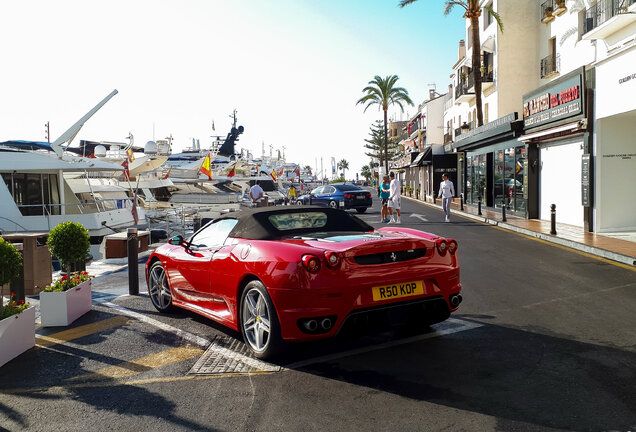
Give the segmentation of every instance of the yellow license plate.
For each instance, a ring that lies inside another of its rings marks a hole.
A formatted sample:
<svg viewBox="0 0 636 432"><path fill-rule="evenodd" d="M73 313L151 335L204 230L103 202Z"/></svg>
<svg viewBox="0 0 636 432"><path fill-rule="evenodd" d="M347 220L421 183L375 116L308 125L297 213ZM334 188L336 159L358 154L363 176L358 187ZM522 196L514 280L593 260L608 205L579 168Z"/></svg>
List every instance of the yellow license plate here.
<svg viewBox="0 0 636 432"><path fill-rule="evenodd" d="M382 286L372 287L373 300L378 301L399 298L420 295L424 293L422 281L414 281L410 282L406 282Z"/></svg>

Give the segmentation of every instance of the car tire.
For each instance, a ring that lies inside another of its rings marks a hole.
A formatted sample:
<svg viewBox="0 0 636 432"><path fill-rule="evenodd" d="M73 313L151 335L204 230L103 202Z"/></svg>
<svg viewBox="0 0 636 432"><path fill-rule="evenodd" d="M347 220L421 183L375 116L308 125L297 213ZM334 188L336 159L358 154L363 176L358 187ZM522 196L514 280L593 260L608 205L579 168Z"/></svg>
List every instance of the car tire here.
<svg viewBox="0 0 636 432"><path fill-rule="evenodd" d="M304 205L304 204L301 200L297 200L296 203L298 205Z"/></svg>
<svg viewBox="0 0 636 432"><path fill-rule="evenodd" d="M331 200L328 205L329 205L330 208L336 209L338 208L338 204L337 201Z"/></svg>
<svg viewBox="0 0 636 432"><path fill-rule="evenodd" d="M367 209L368 208L356 208L356 211L359 213L365 213Z"/></svg>
<svg viewBox="0 0 636 432"><path fill-rule="evenodd" d="M248 283L242 293L239 305L239 323L241 332L245 343L255 357L261 359L270 359L279 355L283 348L283 343L280 333L280 326L275 308L265 287L261 281L255 280Z"/></svg>
<svg viewBox="0 0 636 432"><path fill-rule="evenodd" d="M168 283L166 272L160 261L156 261L150 268L148 272L148 285L149 295L153 305L159 312L166 313L174 310L174 306L172 302L172 293Z"/></svg>

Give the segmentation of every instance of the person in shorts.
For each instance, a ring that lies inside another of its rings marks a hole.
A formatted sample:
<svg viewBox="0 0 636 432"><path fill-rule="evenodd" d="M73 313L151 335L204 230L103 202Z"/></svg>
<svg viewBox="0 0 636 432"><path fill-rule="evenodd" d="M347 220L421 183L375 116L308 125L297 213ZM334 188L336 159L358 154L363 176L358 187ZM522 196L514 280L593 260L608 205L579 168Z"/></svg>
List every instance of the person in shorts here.
<svg viewBox="0 0 636 432"><path fill-rule="evenodd" d="M395 178L395 173L391 171L390 176L390 195L387 206L390 217L389 223L401 223L401 216L400 203L401 193L400 184L399 180ZM395 218L393 213L395 209Z"/></svg>
<svg viewBox="0 0 636 432"><path fill-rule="evenodd" d="M379 187L380 193L380 200L382 208L381 211L381 223L388 223L390 219L389 220L388 213L388 203L390 195L390 185L389 176L385 175L382 182Z"/></svg>

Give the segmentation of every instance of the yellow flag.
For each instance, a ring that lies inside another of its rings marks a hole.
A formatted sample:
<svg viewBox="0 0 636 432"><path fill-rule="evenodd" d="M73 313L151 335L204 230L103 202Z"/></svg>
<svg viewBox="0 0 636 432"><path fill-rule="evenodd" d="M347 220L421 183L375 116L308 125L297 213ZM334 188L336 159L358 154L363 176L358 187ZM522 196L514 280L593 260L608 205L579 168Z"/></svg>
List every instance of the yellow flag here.
<svg viewBox="0 0 636 432"><path fill-rule="evenodd" d="M211 176L210 161L210 154L208 153L205 158L201 166L200 171L202 173L208 176L209 179L212 180Z"/></svg>

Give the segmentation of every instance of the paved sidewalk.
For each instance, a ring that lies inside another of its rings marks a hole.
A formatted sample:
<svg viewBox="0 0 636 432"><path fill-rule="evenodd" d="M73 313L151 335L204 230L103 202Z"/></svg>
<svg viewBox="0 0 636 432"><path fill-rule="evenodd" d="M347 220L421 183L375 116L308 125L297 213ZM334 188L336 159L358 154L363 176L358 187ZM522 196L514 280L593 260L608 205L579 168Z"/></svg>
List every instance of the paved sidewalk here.
<svg viewBox="0 0 636 432"><path fill-rule="evenodd" d="M451 206L451 213L457 215L490 224L574 249L632 266L636 270L636 233L620 233L620 238L612 236L585 232L583 228L556 222L556 235L551 235L551 221L521 218L513 215L507 215L506 222L502 222L502 212L482 208L482 215L478 215L478 206L464 204L464 211L460 210L460 203L458 198ZM420 202L432 207L441 208L441 199L434 203L430 201L423 201L408 197L403 197L411 200Z"/></svg>

